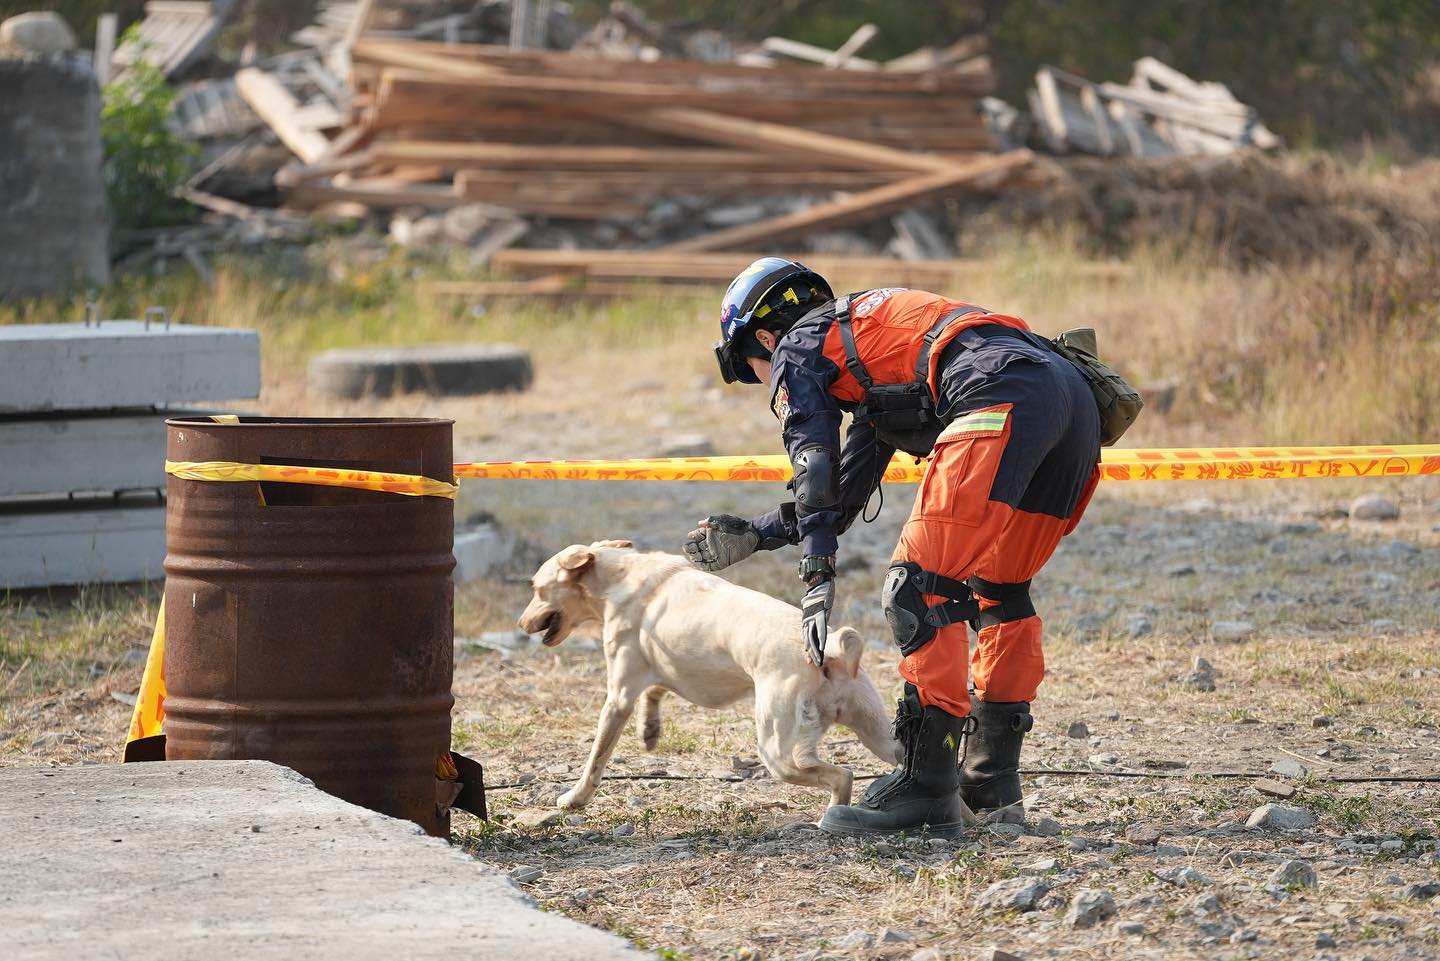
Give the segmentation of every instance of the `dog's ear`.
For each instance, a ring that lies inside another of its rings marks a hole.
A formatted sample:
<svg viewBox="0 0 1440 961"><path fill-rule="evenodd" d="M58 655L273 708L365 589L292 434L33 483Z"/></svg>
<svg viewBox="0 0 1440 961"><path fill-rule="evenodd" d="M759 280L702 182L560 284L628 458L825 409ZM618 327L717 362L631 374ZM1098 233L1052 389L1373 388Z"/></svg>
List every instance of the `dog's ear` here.
<svg viewBox="0 0 1440 961"><path fill-rule="evenodd" d="M558 566L562 569L562 576L568 579L578 579L594 563L595 555L591 548L580 545L574 545L567 548L556 557Z"/></svg>
<svg viewBox="0 0 1440 961"><path fill-rule="evenodd" d="M635 546L634 542L629 540L602 540L591 544L591 548L605 548L628 549L633 549Z"/></svg>

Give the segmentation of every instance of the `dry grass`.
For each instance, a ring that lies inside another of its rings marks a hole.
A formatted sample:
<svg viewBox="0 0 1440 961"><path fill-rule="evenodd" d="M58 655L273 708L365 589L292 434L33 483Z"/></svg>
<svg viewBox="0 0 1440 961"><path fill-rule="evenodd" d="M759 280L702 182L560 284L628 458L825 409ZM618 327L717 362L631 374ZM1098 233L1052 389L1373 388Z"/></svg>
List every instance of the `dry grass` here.
<svg viewBox="0 0 1440 961"><path fill-rule="evenodd" d="M1355 260L1346 255L1290 266L1235 267L1211 249L1183 242L1134 248L1128 260L1133 274L1121 281L1088 280L1079 269L1086 239L1073 233L999 243L997 271L948 292L1023 316L1042 332L1093 325L1107 358L1139 384L1176 383L1171 410L1150 409L1125 441L1133 446L1419 442L1440 437L1440 325L1440 268L1433 250L1421 247ZM184 274L153 281L124 280L105 294L108 313L135 315L148 303L167 303L180 321L260 329L266 364L262 407L272 412L332 413L340 406L305 390L303 370L310 352L340 345L468 341L515 342L534 353L541 383L527 395L434 402L417 396L375 405L374 413L435 412L458 417L462 441L519 455L646 454L646 427L663 436L673 422L711 431L715 445L726 452L773 446L773 431L756 391L720 390L709 368L716 304L703 298L659 295L602 303L500 301L480 307L427 296L426 279L467 274L460 262L421 261L354 240L315 247L300 265L277 260L221 264L213 290ZM75 319L79 302L49 302L0 308L0 322Z"/></svg>

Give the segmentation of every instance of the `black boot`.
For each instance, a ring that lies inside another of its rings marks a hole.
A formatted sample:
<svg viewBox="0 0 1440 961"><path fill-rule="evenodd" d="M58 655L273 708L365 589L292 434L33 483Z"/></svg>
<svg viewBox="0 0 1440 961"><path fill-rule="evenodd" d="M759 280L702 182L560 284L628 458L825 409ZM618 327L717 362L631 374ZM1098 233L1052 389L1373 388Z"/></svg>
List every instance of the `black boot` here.
<svg viewBox="0 0 1440 961"><path fill-rule="evenodd" d="M950 715L937 707L922 708L915 688L907 683L905 696L896 713L896 732L905 756L894 772L876 781L856 805L830 807L821 821L820 828L831 834L862 835L928 832L937 836L953 837L974 821L958 794L958 749L967 720Z"/></svg>
<svg viewBox="0 0 1440 961"><path fill-rule="evenodd" d="M991 810L1017 803L1023 798L1018 768L1024 733L1033 727L1028 702L985 702L977 699L973 701L971 715L976 723L966 735L961 765L959 790L962 797L974 811Z"/></svg>

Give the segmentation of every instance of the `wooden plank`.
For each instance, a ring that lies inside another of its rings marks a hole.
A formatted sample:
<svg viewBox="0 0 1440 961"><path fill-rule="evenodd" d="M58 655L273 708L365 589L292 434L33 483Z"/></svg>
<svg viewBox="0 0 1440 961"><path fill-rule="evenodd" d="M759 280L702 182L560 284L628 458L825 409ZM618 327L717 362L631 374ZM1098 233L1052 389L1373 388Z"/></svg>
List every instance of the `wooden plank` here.
<svg viewBox="0 0 1440 961"><path fill-rule="evenodd" d="M672 108L632 114L618 114L613 117L619 122L649 130L678 134L725 145L744 147L769 152L803 156L865 167L898 171L943 172L953 168L952 160L925 154L912 153L861 141L801 129L688 108Z"/></svg>
<svg viewBox="0 0 1440 961"><path fill-rule="evenodd" d="M858 27L844 43L822 62L824 67L831 69L849 68L854 61L856 54L878 34L879 29L874 23L866 23Z"/></svg>
<svg viewBox="0 0 1440 961"><path fill-rule="evenodd" d="M300 106L295 98L273 77L255 67L241 69L235 76L237 89L242 97L288 148L305 163L314 163L328 152L329 143L323 135L298 123L295 116Z"/></svg>
<svg viewBox="0 0 1440 961"><path fill-rule="evenodd" d="M365 181L337 184L302 181L291 188L286 195L286 206L297 209L313 209L335 203L357 203L374 208L389 209L408 206L423 207L429 209L446 209L470 203L468 199L455 193L449 185L428 187L395 185Z"/></svg>
<svg viewBox="0 0 1440 961"><path fill-rule="evenodd" d="M98 16L95 49L95 71L98 84L102 87L109 83L112 67L112 58L115 48L117 33L117 15L113 13L105 13Z"/></svg>
<svg viewBox="0 0 1440 961"><path fill-rule="evenodd" d="M899 72L911 72L932 71L961 65L970 66L967 62L984 56L988 43L984 34L975 34L961 39L942 50L927 46L885 62L883 66L886 71Z"/></svg>
<svg viewBox="0 0 1440 961"><path fill-rule="evenodd" d="M949 169L920 175L790 214L714 232L662 247L668 251L713 251L755 243L766 243L807 231L829 229L840 225L871 220L945 193L997 185L1030 163L1033 158L1028 150L1019 150L1003 155L989 156L951 165Z"/></svg>
<svg viewBox="0 0 1440 961"><path fill-rule="evenodd" d="M382 141L373 145L368 152L374 161L427 162L460 165L482 165L488 168L517 168L525 170L554 170L715 171L724 172L799 167L807 163L802 158L781 158L779 163L775 156L727 149L612 146L529 145L523 144L452 141Z"/></svg>
<svg viewBox="0 0 1440 961"><path fill-rule="evenodd" d="M805 89L838 93L842 91L913 93L924 95L978 95L990 92L988 80L954 72L920 73L901 71L817 71L811 66L786 64L758 67L727 63L702 63L664 59L652 62L610 59L567 52L531 50L516 51L492 45L476 44L447 45L442 43L368 38L357 43L353 55L357 63L387 64L427 70L436 58L487 65L512 74L537 74L550 77L609 79L620 77L639 82L668 82L725 84L736 90L772 90Z"/></svg>
<svg viewBox="0 0 1440 961"><path fill-rule="evenodd" d="M357 7L344 35L343 46L347 48L353 48L368 28L375 4L375 0L359 0Z"/></svg>
<svg viewBox="0 0 1440 961"><path fill-rule="evenodd" d="M589 220L594 219L641 219L649 213L648 205L613 198L608 200L571 200L564 198L540 197L516 195L500 205L516 212L541 215L565 219ZM462 170L454 179L455 192L469 201L479 200L490 195L485 191L470 192L468 174Z"/></svg>
<svg viewBox="0 0 1440 961"><path fill-rule="evenodd" d="M768 51L801 60L824 65L835 55L835 51L783 37L774 36L765 38L761 43L762 48ZM877 62L857 57L850 57L846 64L847 69L874 71L881 67Z"/></svg>
<svg viewBox="0 0 1440 961"><path fill-rule="evenodd" d="M454 110L458 116L504 106L528 110L537 120L552 116L557 109L563 114L582 108L613 113L663 107L689 107L769 121L803 122L819 118L839 119L861 114L873 115L925 111L953 115L960 124L973 117L974 97L926 97L913 94L869 93L817 90L791 90L737 91L724 85L701 85L694 82L638 82L504 74L475 78L453 76L410 67L385 66L373 103L387 107L400 97L409 103L442 106ZM463 72L472 65L453 60Z"/></svg>
<svg viewBox="0 0 1440 961"><path fill-rule="evenodd" d="M728 201L739 195L774 193L826 193L836 190L864 190L890 182L894 176L872 171L746 171L731 173L700 171L546 171L542 173L512 170L462 169L456 172L465 176L467 197L501 203L506 196L546 195L571 199L610 199L669 194L720 195Z"/></svg>

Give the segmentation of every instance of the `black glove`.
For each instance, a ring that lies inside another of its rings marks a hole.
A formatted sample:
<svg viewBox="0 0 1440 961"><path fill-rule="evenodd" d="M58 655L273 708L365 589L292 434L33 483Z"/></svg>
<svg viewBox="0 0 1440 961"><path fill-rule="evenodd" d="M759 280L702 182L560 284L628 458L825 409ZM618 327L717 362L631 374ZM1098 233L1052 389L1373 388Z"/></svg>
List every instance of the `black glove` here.
<svg viewBox="0 0 1440 961"><path fill-rule="evenodd" d="M689 533L683 547L688 560L697 568L710 572L720 571L749 556L757 550L761 541L760 533L749 521L733 515L713 515L700 522L699 528Z"/></svg>
<svg viewBox="0 0 1440 961"><path fill-rule="evenodd" d="M800 567L800 577L810 586L802 601L802 636L808 660L818 667L823 666L828 630L829 615L833 607L835 592L835 570L832 558L811 556L803 560Z"/></svg>

